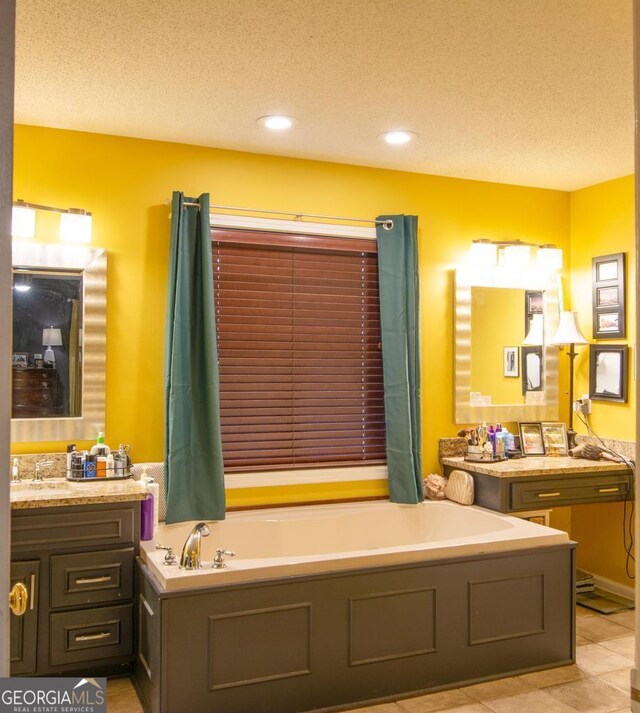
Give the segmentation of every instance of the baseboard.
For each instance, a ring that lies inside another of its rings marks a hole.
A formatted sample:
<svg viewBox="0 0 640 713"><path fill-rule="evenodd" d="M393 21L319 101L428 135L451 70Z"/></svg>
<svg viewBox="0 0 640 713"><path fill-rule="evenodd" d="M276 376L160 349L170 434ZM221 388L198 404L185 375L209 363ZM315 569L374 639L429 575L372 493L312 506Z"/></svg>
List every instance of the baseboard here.
<svg viewBox="0 0 640 713"><path fill-rule="evenodd" d="M635 600L635 590L633 586L624 585L613 580L593 574L595 586L606 591Z"/></svg>

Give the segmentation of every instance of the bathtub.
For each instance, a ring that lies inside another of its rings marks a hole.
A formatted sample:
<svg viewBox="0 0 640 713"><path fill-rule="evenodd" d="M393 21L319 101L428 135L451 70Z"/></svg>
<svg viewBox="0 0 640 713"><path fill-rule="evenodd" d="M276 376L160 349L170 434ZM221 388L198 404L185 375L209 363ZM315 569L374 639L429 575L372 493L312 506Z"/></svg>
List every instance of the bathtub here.
<svg viewBox="0 0 640 713"><path fill-rule="evenodd" d="M476 507L467 507L448 502L429 501L411 506L382 502L278 508L230 513L224 522L210 523L211 535L202 539L203 567L193 572L162 564L166 553L155 549L157 544L172 547L178 557L193 523L160 526L153 541L141 543L139 570L139 630L135 680L147 713L201 712L232 713L284 713L336 709L342 706L370 703L573 662L574 658L574 545L563 532ZM224 569L211 569L217 547L237 552Z"/></svg>
<svg viewBox="0 0 640 713"><path fill-rule="evenodd" d="M449 501L426 501L417 505L403 505L378 501L372 502L278 508L228 513L226 521L208 524L212 535L202 539L203 564L201 570L189 571L163 565L165 551L156 550L156 545L171 546L178 559L185 541L195 522L172 525L161 524L153 540L141 543L141 555L164 590L214 586L304 574L494 553L568 542L567 533L473 506L462 506ZM211 569L216 547L236 552L223 569Z"/></svg>

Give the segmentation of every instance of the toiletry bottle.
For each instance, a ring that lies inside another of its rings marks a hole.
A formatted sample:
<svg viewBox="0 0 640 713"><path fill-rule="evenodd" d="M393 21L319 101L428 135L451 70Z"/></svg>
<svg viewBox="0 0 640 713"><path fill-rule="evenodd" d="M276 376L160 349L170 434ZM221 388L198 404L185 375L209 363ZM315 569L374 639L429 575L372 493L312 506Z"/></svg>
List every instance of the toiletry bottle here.
<svg viewBox="0 0 640 713"><path fill-rule="evenodd" d="M153 532L154 536L159 522L159 485L152 477L148 475L147 467L144 467L141 479L147 483L147 487L153 498L154 529Z"/></svg>
<svg viewBox="0 0 640 713"><path fill-rule="evenodd" d="M111 453L109 453L106 458L106 476L111 478L115 476L115 466L114 455Z"/></svg>
<svg viewBox="0 0 640 713"><path fill-rule="evenodd" d="M76 444L68 444L66 451L66 462L67 478L70 478L72 475L72 466L73 454L76 450Z"/></svg>
<svg viewBox="0 0 640 713"><path fill-rule="evenodd" d="M71 455L71 472L68 477L72 479L79 479L85 477L84 468L84 463L85 453L83 452L74 451Z"/></svg>
<svg viewBox="0 0 640 713"><path fill-rule="evenodd" d="M477 430L478 441L478 445L483 446L486 442L488 430L487 429L486 422L483 422L481 426Z"/></svg>
<svg viewBox="0 0 640 713"><path fill-rule="evenodd" d="M491 445L491 447L494 454L495 452L495 430L493 425L492 424L489 426L488 433L488 441Z"/></svg>
<svg viewBox="0 0 640 713"><path fill-rule="evenodd" d="M153 539L154 523L154 499L152 493L148 491L148 484L142 477L139 483L146 493L146 498L141 501L141 540L145 541Z"/></svg>
<svg viewBox="0 0 640 713"><path fill-rule="evenodd" d="M11 478L12 482L18 482L21 480L20 475L20 471L19 462L18 458L14 458L12 467Z"/></svg>
<svg viewBox="0 0 640 713"><path fill-rule="evenodd" d="M114 456L116 476L121 477L127 477L130 460L127 452L128 446L124 444L120 444Z"/></svg>
<svg viewBox="0 0 640 713"><path fill-rule="evenodd" d="M99 432L97 438L96 444L91 448L90 455L103 455L105 458L112 450L105 444L104 439L104 434L101 432Z"/></svg>
<svg viewBox="0 0 640 713"><path fill-rule="evenodd" d="M96 463L97 455L87 454L85 458L84 469L85 478L96 478Z"/></svg>

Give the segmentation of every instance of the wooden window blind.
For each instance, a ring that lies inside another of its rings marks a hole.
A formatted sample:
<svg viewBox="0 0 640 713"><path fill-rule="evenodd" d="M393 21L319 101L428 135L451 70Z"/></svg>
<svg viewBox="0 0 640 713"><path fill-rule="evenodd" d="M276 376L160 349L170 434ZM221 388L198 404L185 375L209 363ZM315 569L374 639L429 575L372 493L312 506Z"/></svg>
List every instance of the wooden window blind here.
<svg viewBox="0 0 640 713"><path fill-rule="evenodd" d="M212 251L220 377L222 442L226 470L247 470L383 463L386 459L380 324L376 247L373 241L212 229Z"/></svg>

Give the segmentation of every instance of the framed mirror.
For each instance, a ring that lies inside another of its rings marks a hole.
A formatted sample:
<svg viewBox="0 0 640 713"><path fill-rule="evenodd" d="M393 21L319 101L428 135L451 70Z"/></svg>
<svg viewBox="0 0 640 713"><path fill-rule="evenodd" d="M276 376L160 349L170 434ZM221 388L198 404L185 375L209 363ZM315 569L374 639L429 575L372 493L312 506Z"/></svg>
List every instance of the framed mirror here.
<svg viewBox="0 0 640 713"><path fill-rule="evenodd" d="M472 266L461 266L455 272L455 326L454 411L455 422L459 424L505 421L550 421L558 419L558 348L547 345L558 326L558 301L555 274L535 270L513 270L501 267L476 269ZM520 363L507 370L504 366L507 352L519 357ZM512 378L517 372L521 378Z"/></svg>
<svg viewBox="0 0 640 713"><path fill-rule="evenodd" d="M94 438L97 431L103 431L105 419L106 277L106 251L92 248L46 244L13 242L13 307L12 406L11 439L16 442L33 441L68 441Z"/></svg>

